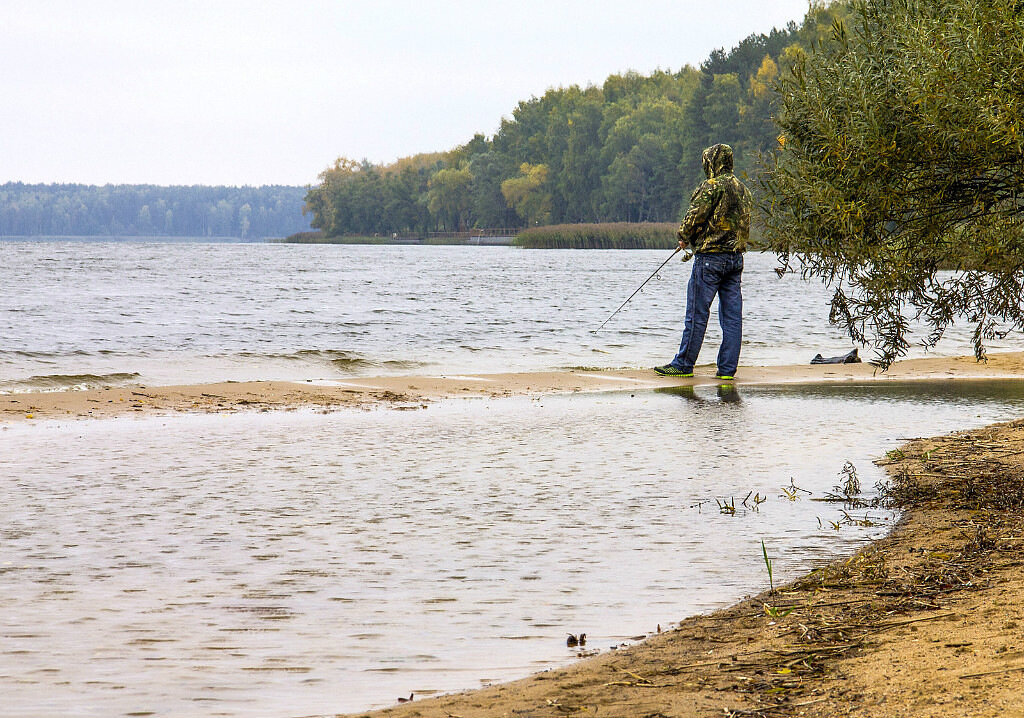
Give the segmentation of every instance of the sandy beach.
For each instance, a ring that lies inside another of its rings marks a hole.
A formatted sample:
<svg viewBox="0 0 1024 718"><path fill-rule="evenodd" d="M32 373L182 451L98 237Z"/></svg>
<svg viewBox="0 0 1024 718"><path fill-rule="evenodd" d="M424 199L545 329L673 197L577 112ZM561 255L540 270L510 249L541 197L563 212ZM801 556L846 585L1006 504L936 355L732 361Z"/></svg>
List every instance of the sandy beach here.
<svg viewBox="0 0 1024 718"><path fill-rule="evenodd" d="M775 591L755 596L714 614L685 618L671 627L650 626L649 638L622 649L587 655L570 667L471 692L405 702L373 715L430 717L607 715L616 716L1024 716L1024 633L1024 568L1019 554L1024 536L1024 424L1024 420L944 437L916 440L880 459L891 475L887 504L903 511L903 519L889 537ZM586 370L521 374L362 378L328 383L249 382L170 387L134 386L83 391L0 395L0 423L154 415L178 412L227 412L362 408L413 410L439 400L460 397L490 398L576 392L648 390L666 386L717 384L711 367L699 367L693 379L662 379L649 370ZM993 355L986 364L970 358L930 358L901 362L882 374L868 364L741 368L736 385L793 383L998 379L1024 379L1024 353Z"/></svg>
<svg viewBox="0 0 1024 718"><path fill-rule="evenodd" d="M385 407L405 410L415 409L431 401L461 397L492 398L559 393L638 390L690 385L695 386L721 384L714 377L714 366L698 366L692 379L660 377L649 369L579 370L504 374L398 376L355 378L319 383L299 383L275 381L233 382L176 386L125 386L77 391L0 394L0 423L27 420L109 417L184 412L218 413L222 412ZM1024 352L991 355L986 363L976 362L973 357L940 357L908 360L895 364L883 373L868 364L742 367L734 382L737 386L831 382L857 382L974 379L1005 379L1024 378Z"/></svg>

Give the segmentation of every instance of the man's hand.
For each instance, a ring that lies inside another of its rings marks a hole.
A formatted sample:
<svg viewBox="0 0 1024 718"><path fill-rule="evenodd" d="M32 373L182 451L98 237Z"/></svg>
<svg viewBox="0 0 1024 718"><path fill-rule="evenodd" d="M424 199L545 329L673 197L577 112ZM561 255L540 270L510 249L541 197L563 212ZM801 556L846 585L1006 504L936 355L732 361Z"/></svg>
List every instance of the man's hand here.
<svg viewBox="0 0 1024 718"><path fill-rule="evenodd" d="M680 251L684 251L681 260L684 263L688 261L692 258L693 254L688 248L688 243L681 239L679 239L677 252Z"/></svg>

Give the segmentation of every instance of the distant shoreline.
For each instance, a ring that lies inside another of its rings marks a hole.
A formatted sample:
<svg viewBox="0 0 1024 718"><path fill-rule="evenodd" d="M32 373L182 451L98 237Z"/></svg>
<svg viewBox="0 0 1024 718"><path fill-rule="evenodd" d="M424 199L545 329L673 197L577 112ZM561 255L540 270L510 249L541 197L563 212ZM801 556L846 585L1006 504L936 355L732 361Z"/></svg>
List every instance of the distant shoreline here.
<svg viewBox="0 0 1024 718"><path fill-rule="evenodd" d="M462 246L514 246L514 235L502 236L466 235L466 233L452 233L456 236L437 236L431 237L409 236L326 236L320 232L301 232L276 241L291 244L330 244L353 245L414 245L437 246L447 245Z"/></svg>
<svg viewBox="0 0 1024 718"><path fill-rule="evenodd" d="M128 243L132 242L177 243L215 243L219 244L238 243L268 243L282 241L277 237L245 238L233 236L189 236L167 235L0 235L0 242L59 242L63 241L72 242L121 242Z"/></svg>
<svg viewBox="0 0 1024 718"><path fill-rule="evenodd" d="M327 235L321 230L296 233L285 238L285 243L330 244L399 244L501 246L514 246L530 249L668 249L677 247L676 231L679 225L671 222L602 222L598 223L575 223L527 227L481 228L459 231L410 234L387 233L371 236L349 235Z"/></svg>
<svg viewBox="0 0 1024 718"><path fill-rule="evenodd" d="M8 182L0 185L0 198L4 211L0 216L0 237L146 237L231 237L246 238L281 237L310 228L310 222L302 213L308 187L279 185L242 186L123 184L89 185L83 184L40 184Z"/></svg>

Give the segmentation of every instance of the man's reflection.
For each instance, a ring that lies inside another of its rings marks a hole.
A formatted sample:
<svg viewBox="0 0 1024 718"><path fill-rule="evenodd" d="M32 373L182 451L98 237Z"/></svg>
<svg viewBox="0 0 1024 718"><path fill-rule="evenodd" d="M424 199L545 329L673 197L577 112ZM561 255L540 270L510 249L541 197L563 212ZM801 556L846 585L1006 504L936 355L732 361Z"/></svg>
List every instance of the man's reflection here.
<svg viewBox="0 0 1024 718"><path fill-rule="evenodd" d="M700 404L710 404L715 402L697 393L693 385L683 385L685 386L668 387L656 389L657 392L675 395L692 402ZM742 403L741 396L735 383L722 383L715 386L718 401L722 403L733 403L737 404Z"/></svg>

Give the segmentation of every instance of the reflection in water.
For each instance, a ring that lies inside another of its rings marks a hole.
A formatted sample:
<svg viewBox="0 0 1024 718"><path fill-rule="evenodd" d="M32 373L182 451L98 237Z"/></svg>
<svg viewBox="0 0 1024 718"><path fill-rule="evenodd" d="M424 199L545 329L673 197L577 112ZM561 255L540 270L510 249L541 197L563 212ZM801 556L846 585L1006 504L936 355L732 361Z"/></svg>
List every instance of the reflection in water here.
<svg viewBox="0 0 1024 718"><path fill-rule="evenodd" d="M970 407L976 402L985 403L996 401L1018 402L1024 399L1024 383L1013 380L916 380L906 381L824 383L804 385L790 385L782 384L769 387L759 387L758 391L767 397L800 397L810 399L867 401L873 403L893 403L906 401L927 405Z"/></svg>
<svg viewBox="0 0 1024 718"><path fill-rule="evenodd" d="M766 588L761 540L772 556L777 581L883 533L886 516L870 511L875 526L828 528L839 512L831 505L787 498L781 487L795 486L819 496L832 489L846 460L854 463L865 487L883 476L870 461L906 439L1016 416L1024 403L1018 384L971 384L784 387L705 386L683 390L438 403L425 410L176 417L20 425L0 430L0 472L6 479L0 511L0 711L13 715L117 714L278 716L336 712L389 704L399 695L473 687L482 681L508 679L573 659L564 635L583 632L597 649ZM742 506L751 491L769 499L760 505ZM736 514L721 514L715 502L732 502Z"/></svg>
<svg viewBox="0 0 1024 718"><path fill-rule="evenodd" d="M708 400L697 393L695 387L691 385L680 386L660 388L653 390L659 393L675 395L688 400L699 403L707 402ZM732 383L723 383L715 387L717 399L723 403L740 403L742 401L738 387Z"/></svg>

